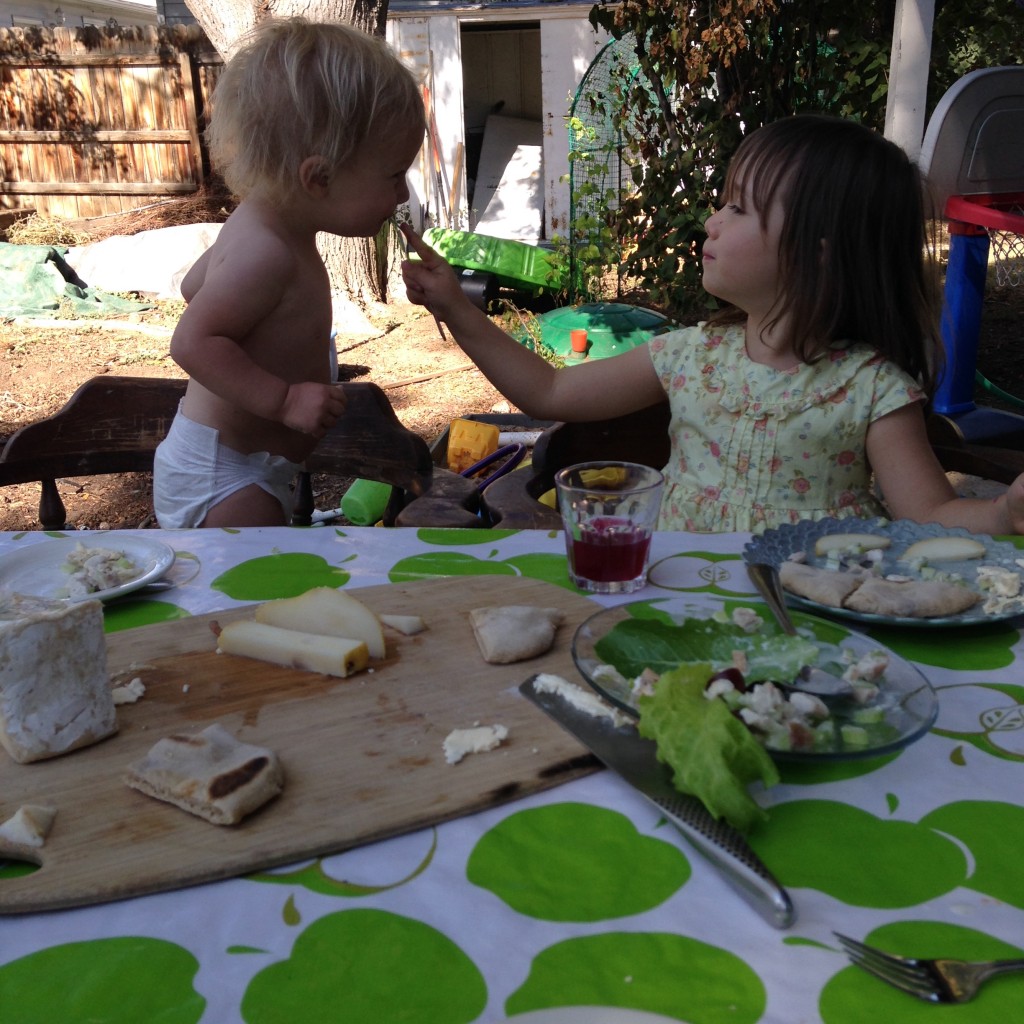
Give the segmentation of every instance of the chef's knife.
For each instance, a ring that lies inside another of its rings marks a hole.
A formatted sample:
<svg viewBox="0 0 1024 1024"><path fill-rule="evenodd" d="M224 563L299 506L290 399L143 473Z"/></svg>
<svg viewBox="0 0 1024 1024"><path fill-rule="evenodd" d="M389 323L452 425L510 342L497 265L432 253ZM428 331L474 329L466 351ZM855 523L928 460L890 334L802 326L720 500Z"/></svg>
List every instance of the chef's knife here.
<svg viewBox="0 0 1024 1024"><path fill-rule="evenodd" d="M536 690L532 677L519 687L523 695L543 710L660 809L694 847L720 871L727 882L772 926L781 929L788 928L795 921L795 911L790 897L737 831L727 824L715 820L698 799L680 793L672 786L669 768L657 760L655 742L641 738L633 724L616 725L609 717L599 717L575 707L560 694Z"/></svg>

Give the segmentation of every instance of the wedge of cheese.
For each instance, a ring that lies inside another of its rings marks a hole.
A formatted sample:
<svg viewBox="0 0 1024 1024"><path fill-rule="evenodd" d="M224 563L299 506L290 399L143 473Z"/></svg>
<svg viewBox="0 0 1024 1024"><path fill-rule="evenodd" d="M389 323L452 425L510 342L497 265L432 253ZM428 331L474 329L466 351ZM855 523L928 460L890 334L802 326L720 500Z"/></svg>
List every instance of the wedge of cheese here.
<svg viewBox="0 0 1024 1024"><path fill-rule="evenodd" d="M258 622L304 633L363 640L371 658L385 658L385 641L380 620L372 610L352 595L330 587L317 587L295 597L269 601L257 607L255 617Z"/></svg>
<svg viewBox="0 0 1024 1024"><path fill-rule="evenodd" d="M219 634L216 647L219 653L244 656L292 668L339 677L346 677L367 667L369 658L365 641L308 633L250 620L240 620L224 625Z"/></svg>
<svg viewBox="0 0 1024 1024"><path fill-rule="evenodd" d="M10 594L0 602L0 743L16 762L27 763L58 756L101 740L117 731L117 720L109 679L101 602L93 600L71 603Z"/></svg>

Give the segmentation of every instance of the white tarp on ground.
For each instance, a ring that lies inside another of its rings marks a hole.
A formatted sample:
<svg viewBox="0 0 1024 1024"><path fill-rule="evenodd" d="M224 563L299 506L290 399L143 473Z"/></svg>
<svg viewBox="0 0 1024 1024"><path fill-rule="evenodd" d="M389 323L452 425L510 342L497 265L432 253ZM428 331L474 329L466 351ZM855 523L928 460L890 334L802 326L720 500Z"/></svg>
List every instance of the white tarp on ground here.
<svg viewBox="0 0 1024 1024"><path fill-rule="evenodd" d="M190 267L216 239L222 225L214 223L199 223L151 230L128 236L116 236L67 250L66 260L79 276L91 286L113 292L131 291L161 299L181 299L180 282Z"/></svg>

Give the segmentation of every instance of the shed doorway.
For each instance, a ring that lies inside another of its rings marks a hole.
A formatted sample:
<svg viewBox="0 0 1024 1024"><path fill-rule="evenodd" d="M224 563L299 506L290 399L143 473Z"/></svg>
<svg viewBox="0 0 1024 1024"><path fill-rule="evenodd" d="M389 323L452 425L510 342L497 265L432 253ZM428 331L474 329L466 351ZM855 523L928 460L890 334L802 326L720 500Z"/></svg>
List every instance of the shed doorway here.
<svg viewBox="0 0 1024 1024"><path fill-rule="evenodd" d="M466 182L470 230L535 243L544 238L543 106L541 72L541 29L539 21L518 23L461 23L460 42L463 77Z"/></svg>

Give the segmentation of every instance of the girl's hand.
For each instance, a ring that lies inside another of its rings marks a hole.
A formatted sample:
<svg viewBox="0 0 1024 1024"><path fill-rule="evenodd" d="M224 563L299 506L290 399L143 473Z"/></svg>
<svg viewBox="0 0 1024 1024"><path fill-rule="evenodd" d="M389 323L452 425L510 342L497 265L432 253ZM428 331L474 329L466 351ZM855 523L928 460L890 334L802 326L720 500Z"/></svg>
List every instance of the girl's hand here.
<svg viewBox="0 0 1024 1024"><path fill-rule="evenodd" d="M343 387L339 385L321 384L313 381L289 385L278 417L285 426L320 439L337 421L345 409L346 401Z"/></svg>
<svg viewBox="0 0 1024 1024"><path fill-rule="evenodd" d="M435 316L446 321L462 304L471 305L465 296L451 267L438 253L427 245L408 223L402 223L401 230L407 241L411 252L415 252L419 259L415 260L408 259L402 262L402 274L409 300L414 303L425 306Z"/></svg>

